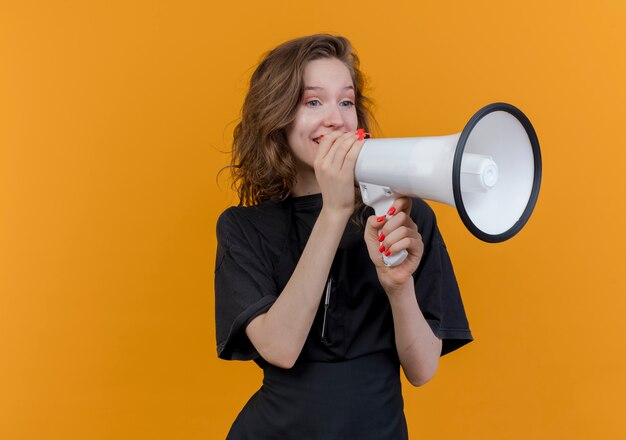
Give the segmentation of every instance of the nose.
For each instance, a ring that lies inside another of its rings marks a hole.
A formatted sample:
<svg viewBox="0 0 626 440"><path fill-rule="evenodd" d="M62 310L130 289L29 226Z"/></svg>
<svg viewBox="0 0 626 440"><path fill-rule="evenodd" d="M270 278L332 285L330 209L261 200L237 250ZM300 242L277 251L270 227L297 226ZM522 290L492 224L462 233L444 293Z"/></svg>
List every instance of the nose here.
<svg viewBox="0 0 626 440"><path fill-rule="evenodd" d="M324 125L328 127L337 128L342 128L345 124L344 118L340 108L338 105L331 105L326 107L327 109L324 120Z"/></svg>

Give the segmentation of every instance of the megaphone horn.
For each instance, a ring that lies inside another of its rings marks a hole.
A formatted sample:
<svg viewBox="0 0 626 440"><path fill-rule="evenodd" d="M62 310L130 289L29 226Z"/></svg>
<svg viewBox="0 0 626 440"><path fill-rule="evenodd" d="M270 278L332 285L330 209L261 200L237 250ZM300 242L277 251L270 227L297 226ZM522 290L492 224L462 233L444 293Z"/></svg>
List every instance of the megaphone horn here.
<svg viewBox="0 0 626 440"><path fill-rule="evenodd" d="M377 216L385 215L395 199L400 196L417 197L447 204L456 208L467 229L479 239L492 243L508 240L520 231L530 218L538 197L542 172L541 154L537 136L528 118L515 106L504 103L492 103L477 111L460 133L446 136L370 139L365 141L356 163L355 177L359 185L364 203L374 208ZM385 258L385 263L392 266L400 263L407 256L406 251Z"/></svg>

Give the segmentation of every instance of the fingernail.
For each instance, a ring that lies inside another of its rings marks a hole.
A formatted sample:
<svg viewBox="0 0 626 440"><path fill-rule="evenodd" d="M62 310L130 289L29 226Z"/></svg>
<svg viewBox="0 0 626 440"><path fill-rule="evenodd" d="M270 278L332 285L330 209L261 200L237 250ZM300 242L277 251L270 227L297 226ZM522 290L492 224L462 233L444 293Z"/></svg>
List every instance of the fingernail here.
<svg viewBox="0 0 626 440"><path fill-rule="evenodd" d="M392 215L396 212L396 208L395 207L391 207L388 211L388 213L387 214L391 216Z"/></svg>
<svg viewBox="0 0 626 440"><path fill-rule="evenodd" d="M381 216L377 218L377 222L381 222L385 220L386 216L384 215L382 216Z"/></svg>
<svg viewBox="0 0 626 440"><path fill-rule="evenodd" d="M381 253L385 251L385 246L383 245L381 245L379 249L379 253L380 251Z"/></svg>
<svg viewBox="0 0 626 440"><path fill-rule="evenodd" d="M391 255L391 251L389 250L388 249L385 253L385 257L386 255L387 257Z"/></svg>
<svg viewBox="0 0 626 440"><path fill-rule="evenodd" d="M356 140L360 141L364 139L365 138L365 134L364 129L360 128L356 131L357 136L358 134L358 139Z"/></svg>
<svg viewBox="0 0 626 440"><path fill-rule="evenodd" d="M384 241L384 237L385 239L384 233L381 233L378 238L379 243L380 242Z"/></svg>

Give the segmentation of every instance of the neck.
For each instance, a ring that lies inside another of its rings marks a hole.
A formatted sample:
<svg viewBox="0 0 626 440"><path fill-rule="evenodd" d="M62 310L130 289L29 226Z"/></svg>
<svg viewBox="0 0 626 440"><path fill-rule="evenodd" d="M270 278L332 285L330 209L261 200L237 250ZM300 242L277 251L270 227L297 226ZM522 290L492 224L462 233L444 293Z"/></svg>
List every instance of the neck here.
<svg viewBox="0 0 626 440"><path fill-rule="evenodd" d="M320 193L321 191L318 183L313 168L309 171L299 170L296 183L291 190L291 196L297 197Z"/></svg>

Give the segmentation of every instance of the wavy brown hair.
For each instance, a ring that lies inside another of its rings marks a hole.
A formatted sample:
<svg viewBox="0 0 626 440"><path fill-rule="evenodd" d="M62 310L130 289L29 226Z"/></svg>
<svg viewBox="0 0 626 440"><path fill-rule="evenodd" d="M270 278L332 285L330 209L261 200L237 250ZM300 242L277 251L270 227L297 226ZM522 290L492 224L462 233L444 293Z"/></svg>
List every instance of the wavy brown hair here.
<svg viewBox="0 0 626 440"><path fill-rule="evenodd" d="M232 158L230 167L233 179L232 188L238 193L241 205L248 206L255 205L274 198L285 199L296 182L297 175L294 157L287 141L287 131L293 121L304 90L303 73L308 62L325 58L335 58L343 62L351 74L355 95L355 107L359 126L370 132L370 124L376 124L371 109L371 102L363 93L365 82L359 67L359 60L349 41L344 37L325 34L319 34L287 41L266 54L252 75L249 90L243 103L241 119L234 131Z"/></svg>

